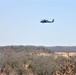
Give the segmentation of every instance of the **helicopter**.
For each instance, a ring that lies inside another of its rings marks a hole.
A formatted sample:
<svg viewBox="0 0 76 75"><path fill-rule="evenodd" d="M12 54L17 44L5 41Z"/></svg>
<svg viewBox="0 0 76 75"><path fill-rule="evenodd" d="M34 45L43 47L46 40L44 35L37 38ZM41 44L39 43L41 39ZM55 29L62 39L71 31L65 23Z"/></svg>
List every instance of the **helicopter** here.
<svg viewBox="0 0 76 75"><path fill-rule="evenodd" d="M39 22L44 23L53 23L54 21L54 19L51 21L44 19Z"/></svg>

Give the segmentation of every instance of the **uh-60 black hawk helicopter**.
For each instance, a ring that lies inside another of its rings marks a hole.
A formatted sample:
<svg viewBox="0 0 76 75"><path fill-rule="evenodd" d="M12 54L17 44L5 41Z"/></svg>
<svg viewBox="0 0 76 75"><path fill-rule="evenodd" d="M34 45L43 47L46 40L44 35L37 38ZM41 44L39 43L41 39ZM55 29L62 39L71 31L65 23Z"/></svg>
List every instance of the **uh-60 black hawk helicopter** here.
<svg viewBox="0 0 76 75"><path fill-rule="evenodd" d="M40 23L53 23L54 21L54 19L51 21L44 19L45 20L41 20Z"/></svg>

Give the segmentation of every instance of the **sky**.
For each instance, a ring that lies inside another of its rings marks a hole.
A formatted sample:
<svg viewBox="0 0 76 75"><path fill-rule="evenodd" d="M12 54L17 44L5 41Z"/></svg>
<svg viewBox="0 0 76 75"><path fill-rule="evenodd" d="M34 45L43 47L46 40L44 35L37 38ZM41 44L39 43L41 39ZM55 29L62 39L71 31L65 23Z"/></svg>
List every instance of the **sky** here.
<svg viewBox="0 0 76 75"><path fill-rule="evenodd" d="M76 46L76 0L0 0L0 46L13 45L28 45L45 46ZM43 24L39 22L44 19L46 19L50 20L55 19L55 22L53 23Z"/></svg>

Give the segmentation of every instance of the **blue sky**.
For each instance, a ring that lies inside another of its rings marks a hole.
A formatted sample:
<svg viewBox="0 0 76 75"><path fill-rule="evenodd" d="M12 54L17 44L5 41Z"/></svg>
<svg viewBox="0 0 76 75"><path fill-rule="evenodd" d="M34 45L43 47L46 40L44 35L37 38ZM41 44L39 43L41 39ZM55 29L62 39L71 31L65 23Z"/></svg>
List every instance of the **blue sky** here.
<svg viewBox="0 0 76 75"><path fill-rule="evenodd" d="M75 46L76 44L76 1L74 0L0 0L0 44L1 46L8 45L33 45L42 46L40 45L47 46ZM52 20L54 17L55 21L55 22L51 24L42 24L41 25L40 20L45 19Z"/></svg>

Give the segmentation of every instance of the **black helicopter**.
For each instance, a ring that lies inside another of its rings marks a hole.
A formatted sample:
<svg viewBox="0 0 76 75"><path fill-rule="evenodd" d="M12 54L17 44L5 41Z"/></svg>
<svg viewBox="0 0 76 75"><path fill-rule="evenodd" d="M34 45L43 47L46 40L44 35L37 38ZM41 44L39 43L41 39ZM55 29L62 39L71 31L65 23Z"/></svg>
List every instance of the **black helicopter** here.
<svg viewBox="0 0 76 75"><path fill-rule="evenodd" d="M42 23L53 23L54 21L54 19L51 21L45 19L40 21Z"/></svg>

